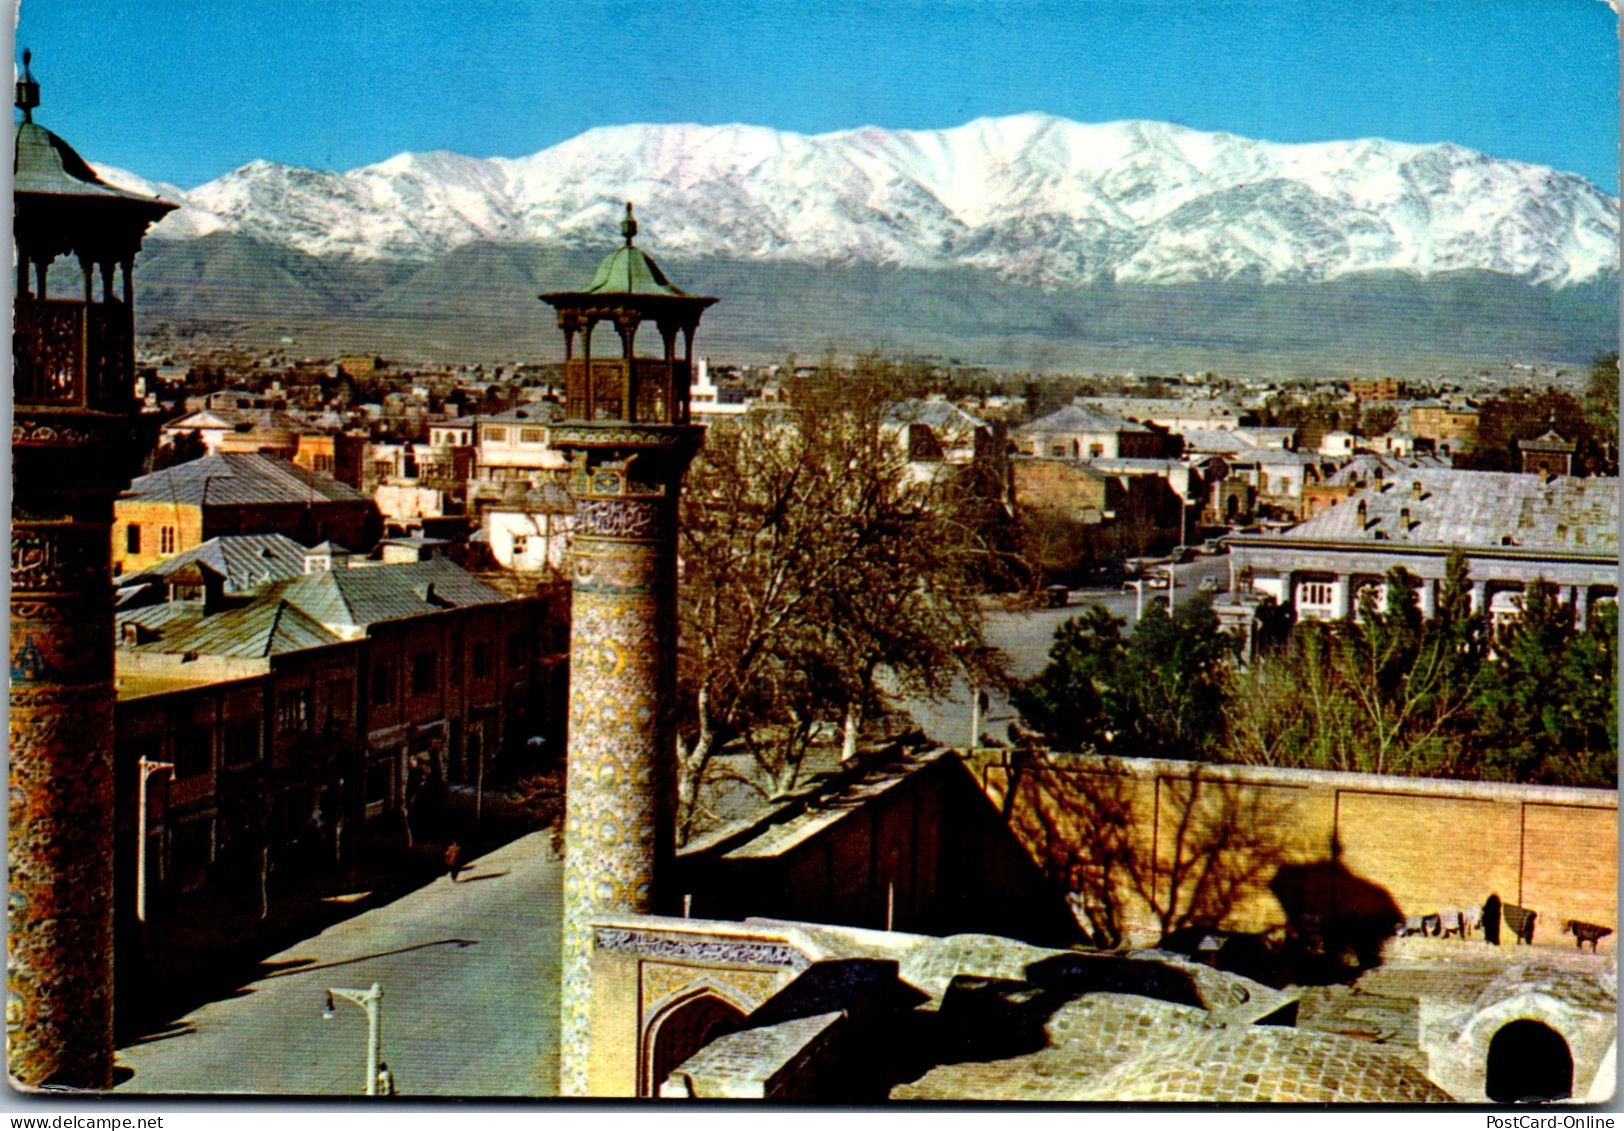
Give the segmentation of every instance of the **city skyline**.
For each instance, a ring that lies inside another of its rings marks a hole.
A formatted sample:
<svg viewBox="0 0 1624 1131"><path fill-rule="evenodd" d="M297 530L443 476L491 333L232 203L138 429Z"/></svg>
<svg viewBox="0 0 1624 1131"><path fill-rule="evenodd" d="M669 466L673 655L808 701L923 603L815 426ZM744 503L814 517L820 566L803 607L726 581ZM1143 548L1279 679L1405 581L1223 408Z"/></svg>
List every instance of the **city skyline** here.
<svg viewBox="0 0 1624 1131"><path fill-rule="evenodd" d="M1162 2L1064 5L1043 0L995 9L986 4L851 4L787 10L759 3L708 5L577 4L562 12L495 2L449 9L416 1L358 4L336 20L316 3L227 8L184 2L138 7L105 0L52 4L31 0L20 9L15 53L30 47L45 94L41 116L93 160L190 188L256 159L343 171L407 152L447 149L473 156L526 156L598 126L650 122L747 123L813 135L863 127L939 130L982 117L1038 111L1087 122L1146 118L1285 143L1372 137L1418 143L1448 141L1493 155L1578 172L1609 192L1618 191L1618 17L1602 0L1504 0L1491 4L1376 4L1354 10L1236 3L1194 8Z"/></svg>

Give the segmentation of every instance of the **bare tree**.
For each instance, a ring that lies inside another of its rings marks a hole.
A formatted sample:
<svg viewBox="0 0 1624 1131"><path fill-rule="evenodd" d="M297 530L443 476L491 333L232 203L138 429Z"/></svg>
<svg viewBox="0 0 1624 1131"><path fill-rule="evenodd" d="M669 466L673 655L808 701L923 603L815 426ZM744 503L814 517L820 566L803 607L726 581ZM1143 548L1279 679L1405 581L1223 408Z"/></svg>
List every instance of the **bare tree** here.
<svg viewBox="0 0 1624 1131"><path fill-rule="evenodd" d="M767 797L793 790L809 746L827 728L841 728L852 750L860 727L895 694L938 696L947 692L960 672L985 685L1001 679L1001 657L984 642L979 596L1001 561L987 530L984 493L974 475L950 464L913 462L889 415L910 383L903 369L870 358L853 374L829 374L791 383L790 403L749 413L741 421L715 425L689 476L683 504L681 684L684 714L679 754L679 829L685 837L704 821L699 788L724 750L748 752L747 781Z"/></svg>

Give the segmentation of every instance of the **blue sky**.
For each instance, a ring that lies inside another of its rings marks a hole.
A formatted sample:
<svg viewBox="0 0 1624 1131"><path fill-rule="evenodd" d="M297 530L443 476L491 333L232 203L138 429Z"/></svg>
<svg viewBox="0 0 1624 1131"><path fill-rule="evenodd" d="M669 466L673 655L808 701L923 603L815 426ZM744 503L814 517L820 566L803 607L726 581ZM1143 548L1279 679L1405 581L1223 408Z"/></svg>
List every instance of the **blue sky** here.
<svg viewBox="0 0 1624 1131"><path fill-rule="evenodd" d="M190 188L255 158L344 170L409 150L450 149L476 156L525 156L594 126L635 122L744 122L813 133L856 127L943 128L984 116L1040 110L1083 121L1148 118L1284 142L1375 136L1415 142L1452 141L1493 154L1578 171L1612 193L1618 186L1619 56L1616 15L1601 0L1336 0L1143 0L868 0L664 0L22 0L17 47L30 46L44 93L38 117L92 159Z"/></svg>

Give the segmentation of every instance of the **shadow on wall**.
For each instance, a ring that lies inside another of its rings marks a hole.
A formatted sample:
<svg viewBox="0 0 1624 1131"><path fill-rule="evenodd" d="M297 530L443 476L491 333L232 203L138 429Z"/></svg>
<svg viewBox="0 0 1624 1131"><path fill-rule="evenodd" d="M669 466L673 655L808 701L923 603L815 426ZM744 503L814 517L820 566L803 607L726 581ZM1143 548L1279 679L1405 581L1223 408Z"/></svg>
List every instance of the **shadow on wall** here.
<svg viewBox="0 0 1624 1131"><path fill-rule="evenodd" d="M1256 944L1243 972L1262 981L1344 980L1380 961L1380 946L1403 916L1387 890L1347 870L1333 841L1329 859L1307 861L1280 842L1280 831L1294 825L1288 812L1262 792L1241 782L1204 774L1202 765L1191 764L1188 777L1148 779L1116 769L1108 759L1097 772L1069 772L1043 760L1042 753L1015 750L1002 803L1004 818L1046 875L1068 890L1092 941L1099 947L1117 947L1131 932L1151 931L1174 950L1210 931L1233 931L1237 922L1251 923Z"/></svg>
<svg viewBox="0 0 1624 1131"><path fill-rule="evenodd" d="M1163 939L1192 928L1215 928L1264 886L1285 860L1268 832L1282 820L1267 799L1230 781L1202 776L1202 766L1192 765L1189 779L1156 782L1160 796L1147 798L1145 782L1129 774L1113 772L1110 760L1098 773L1068 773L1041 762L1041 754L1016 750L1003 803L1005 818L1047 874L1074 894L1096 946L1119 946L1131 926L1150 920ZM1164 835L1157 835L1142 813L1146 807Z"/></svg>

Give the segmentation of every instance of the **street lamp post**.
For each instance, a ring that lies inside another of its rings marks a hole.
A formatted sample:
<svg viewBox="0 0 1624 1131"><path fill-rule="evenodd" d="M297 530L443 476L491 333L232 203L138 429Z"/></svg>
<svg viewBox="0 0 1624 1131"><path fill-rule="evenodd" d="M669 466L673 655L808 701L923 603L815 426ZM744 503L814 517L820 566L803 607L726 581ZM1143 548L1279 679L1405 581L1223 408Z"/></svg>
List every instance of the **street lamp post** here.
<svg viewBox="0 0 1624 1131"><path fill-rule="evenodd" d="M382 989L379 983L374 982L368 990L329 988L323 1018L332 1019L335 1013L335 998L341 998L359 1006L367 1013L368 1029L366 1058L365 1095L376 1096L378 1087Z"/></svg>
<svg viewBox="0 0 1624 1131"><path fill-rule="evenodd" d="M1132 587L1136 595L1135 614L1135 623L1142 620L1144 607L1144 590L1147 583L1145 579L1131 579L1126 584Z"/></svg>
<svg viewBox="0 0 1624 1131"><path fill-rule="evenodd" d="M151 775L161 771L173 771L174 764L150 760L143 756L138 759L139 779L138 800L136 869L136 914L139 922L146 922L147 863L146 859L148 802L147 784Z"/></svg>

